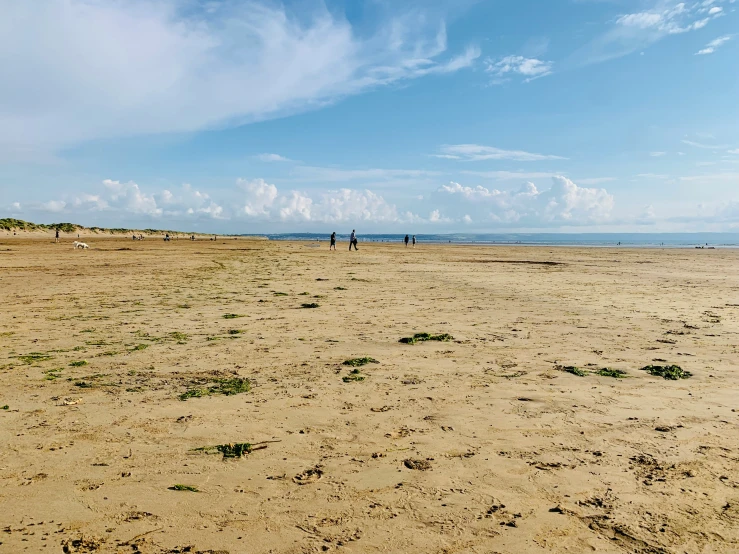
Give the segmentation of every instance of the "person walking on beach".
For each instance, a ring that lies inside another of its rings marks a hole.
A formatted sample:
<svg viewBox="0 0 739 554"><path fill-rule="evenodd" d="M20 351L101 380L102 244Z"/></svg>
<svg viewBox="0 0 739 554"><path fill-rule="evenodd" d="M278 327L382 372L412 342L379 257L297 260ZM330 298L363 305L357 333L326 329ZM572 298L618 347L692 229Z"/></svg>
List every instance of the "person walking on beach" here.
<svg viewBox="0 0 739 554"><path fill-rule="evenodd" d="M330 237L330 250L336 250L336 232L332 232L331 236Z"/></svg>
<svg viewBox="0 0 739 554"><path fill-rule="evenodd" d="M410 239L409 240L409 235L406 234L404 240L404 242L407 249L408 244Z"/></svg>
<svg viewBox="0 0 739 554"><path fill-rule="evenodd" d="M59 234L59 228L56 228L55 237L55 242L58 243L59 241L60 232Z"/></svg>
<svg viewBox="0 0 739 554"><path fill-rule="evenodd" d="M349 250L351 251L353 245L356 252L357 249L358 251L357 245L358 239L357 241L355 229L353 230L350 236L350 241Z"/></svg>
<svg viewBox="0 0 739 554"><path fill-rule="evenodd" d="M416 242L416 236L414 235L413 234L412 241L413 248L415 248Z"/></svg>

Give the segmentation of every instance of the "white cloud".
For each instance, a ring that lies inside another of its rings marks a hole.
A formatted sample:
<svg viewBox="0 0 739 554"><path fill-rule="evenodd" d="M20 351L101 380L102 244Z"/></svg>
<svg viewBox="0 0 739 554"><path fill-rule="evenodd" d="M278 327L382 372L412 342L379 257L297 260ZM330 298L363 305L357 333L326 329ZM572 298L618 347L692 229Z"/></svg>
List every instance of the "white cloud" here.
<svg viewBox="0 0 739 554"><path fill-rule="evenodd" d="M267 216L277 197L277 190L276 186L267 183L262 179L256 179L251 181L247 181L243 179L237 179L237 185L245 190L247 195L243 211L248 216L254 217L259 216Z"/></svg>
<svg viewBox="0 0 739 554"><path fill-rule="evenodd" d="M714 53L721 46L732 39L734 35L724 35L724 36L717 38L707 44L706 47L696 52L696 55L705 55Z"/></svg>
<svg viewBox="0 0 739 554"><path fill-rule="evenodd" d="M725 149L730 147L727 145L713 145L702 143L700 143L688 140L682 140L682 143L691 146L698 148L705 149Z"/></svg>
<svg viewBox="0 0 739 554"><path fill-rule="evenodd" d="M11 204L11 208L15 210L21 210L21 205L19 202L15 202Z"/></svg>
<svg viewBox="0 0 739 554"><path fill-rule="evenodd" d="M197 214L207 216L218 220L224 216L224 208L213 201L210 196L206 193L193 189L190 184L183 184L178 191L176 189L174 193L167 189L163 191L157 196L159 205L165 215L192 215Z"/></svg>
<svg viewBox="0 0 739 554"><path fill-rule="evenodd" d="M512 74L517 74L526 77L525 82L552 74L553 63L549 61L545 61L534 58L528 58L521 56L508 56L498 59L493 59L489 58L485 60L485 71L494 76L494 83L499 83Z"/></svg>
<svg viewBox="0 0 739 554"><path fill-rule="evenodd" d="M263 153L254 157L263 162L291 162L292 160L286 157L282 156L278 154L270 153Z"/></svg>
<svg viewBox="0 0 739 554"><path fill-rule="evenodd" d="M280 193L276 186L259 179L248 181L239 179L239 186L247 193L243 213L248 217L271 221L332 223L353 222L393 223L419 218L413 214L399 214L396 206L389 203L381 196L370 190L358 190L345 188L320 192L312 196L305 192L291 191L285 194Z"/></svg>
<svg viewBox="0 0 739 554"><path fill-rule="evenodd" d="M735 154L739 155L739 148L735 149L726 151L730 154Z"/></svg>
<svg viewBox="0 0 739 554"><path fill-rule="evenodd" d="M263 0L216 3L209 11L188 0L39 0L32 2L4 2L0 51L14 54L0 58L0 72L4 80L0 92L0 145L26 148L43 146L52 149L94 139L157 133L184 132L241 124L316 108L343 97L388 84L432 74L449 74L472 65L481 52L473 46L456 55L447 55L445 20L423 10L396 6L390 15L379 10L375 28L355 29L348 20L317 2L285 4Z"/></svg>
<svg viewBox="0 0 739 554"><path fill-rule="evenodd" d="M131 181L125 183L115 180L105 179L103 183L105 191L106 200L111 207L115 209L121 209L134 214L161 215L162 211L157 205L155 198L151 195L144 193L136 183Z"/></svg>
<svg viewBox="0 0 739 554"><path fill-rule="evenodd" d="M578 225L600 223L608 219L614 204L613 196L603 189L580 187L565 177L555 175L550 189L541 191L532 183L526 183L517 191L502 191L495 189L491 190L481 186L469 187L453 182L442 186L439 191L446 194L463 198L466 202L486 211L489 219L501 223L539 227L560 224Z"/></svg>
<svg viewBox="0 0 739 554"><path fill-rule="evenodd" d="M62 201L55 201L54 200L43 203L39 206L40 210L54 213L58 213L63 211L66 206L66 202Z"/></svg>
<svg viewBox="0 0 739 554"><path fill-rule="evenodd" d="M466 214L465 214L462 219L463 222L467 224L469 224L473 221L470 215Z"/></svg>
<svg viewBox="0 0 739 554"><path fill-rule="evenodd" d="M455 145L445 145L440 148L441 153L433 156L464 161L499 160L530 161L559 160L563 160L568 159L563 157L554 155L547 155L515 150L506 150L495 147L486 146L474 144L459 144Z"/></svg>
<svg viewBox="0 0 739 554"><path fill-rule="evenodd" d="M617 18L612 26L606 33L597 37L571 55L563 64L566 67L579 66L606 61L624 56L642 50L666 37L682 34L703 28L712 20L725 14L721 11L710 13L710 9L696 3L677 2L673 0L651 0L652 8L639 12L623 14ZM734 0L715 0L715 4L728 2L733 4Z"/></svg>
<svg viewBox="0 0 739 554"><path fill-rule="evenodd" d="M661 157L667 154L665 153L667 152L661 152L657 151L659 152L651 152L650 155L652 157Z"/></svg>

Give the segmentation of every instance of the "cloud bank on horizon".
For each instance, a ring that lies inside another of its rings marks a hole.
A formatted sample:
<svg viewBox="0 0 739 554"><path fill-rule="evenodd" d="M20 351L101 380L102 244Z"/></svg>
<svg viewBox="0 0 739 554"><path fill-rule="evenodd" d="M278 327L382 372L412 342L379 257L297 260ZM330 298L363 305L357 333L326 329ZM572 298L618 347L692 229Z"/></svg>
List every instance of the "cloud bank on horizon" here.
<svg viewBox="0 0 739 554"><path fill-rule="evenodd" d="M739 230L739 127L737 67L737 0L624 0L618 3L571 0L533 12L515 3L456 1L373 2L233 0L44 0L31 3L0 0L0 75L0 214L37 220L62 219L100 225L190 225L220 232L322 230L332 225L363 226L365 231L551 230Z"/></svg>

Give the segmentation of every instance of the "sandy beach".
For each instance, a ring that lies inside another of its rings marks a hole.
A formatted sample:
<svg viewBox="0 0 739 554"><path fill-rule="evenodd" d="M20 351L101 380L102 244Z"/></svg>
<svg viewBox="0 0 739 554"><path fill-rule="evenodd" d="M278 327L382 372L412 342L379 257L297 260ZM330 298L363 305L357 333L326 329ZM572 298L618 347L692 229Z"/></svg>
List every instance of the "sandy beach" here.
<svg viewBox="0 0 739 554"><path fill-rule="evenodd" d="M739 250L682 250L445 246L360 243L358 252L328 251L328 244L247 240L145 241L90 237L90 250L74 251L70 241L0 237L0 552L231 553L398 552L413 553L729 553L739 549ZM676 364L693 376L670 381L640 368ZM423 332L450 340L398 342ZM345 361L368 357L366 365L344 365ZM235 443L248 443L232 458Z"/></svg>

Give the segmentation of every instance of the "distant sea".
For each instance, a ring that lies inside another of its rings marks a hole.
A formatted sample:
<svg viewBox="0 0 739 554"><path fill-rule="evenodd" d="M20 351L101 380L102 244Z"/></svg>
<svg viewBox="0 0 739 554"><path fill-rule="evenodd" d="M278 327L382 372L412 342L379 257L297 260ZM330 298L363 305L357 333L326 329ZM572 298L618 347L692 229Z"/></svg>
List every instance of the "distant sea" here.
<svg viewBox="0 0 739 554"><path fill-rule="evenodd" d="M633 247L692 247L701 246L739 248L739 233L594 233L572 234L550 233L458 234L419 234L415 236L420 244L427 243L475 244L480 245L509 245L513 244L537 246L573 246L606 247L620 246ZM307 233L257 235L273 240L296 241L329 241L329 234ZM360 242L381 242L398 243L403 241L405 234L367 234L358 236ZM339 242L348 242L348 235L336 235Z"/></svg>

